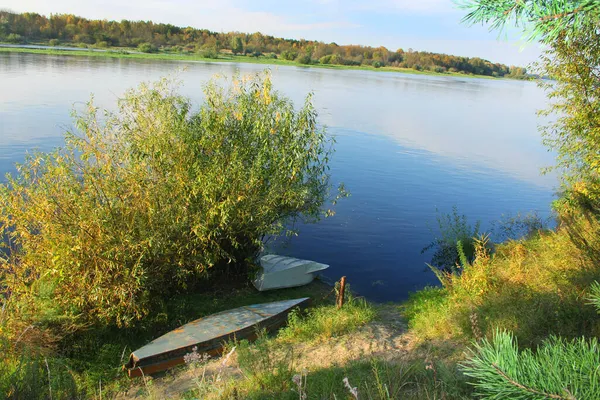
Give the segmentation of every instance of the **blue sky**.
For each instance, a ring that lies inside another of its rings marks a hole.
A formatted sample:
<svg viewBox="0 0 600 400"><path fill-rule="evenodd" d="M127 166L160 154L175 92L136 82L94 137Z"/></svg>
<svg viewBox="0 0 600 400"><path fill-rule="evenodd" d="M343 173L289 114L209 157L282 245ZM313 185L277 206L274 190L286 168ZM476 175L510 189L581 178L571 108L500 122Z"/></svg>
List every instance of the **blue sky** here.
<svg viewBox="0 0 600 400"><path fill-rule="evenodd" d="M464 12L456 8L451 0L305 0L301 1L253 0L116 0L97 1L77 0L3 0L0 7L19 12L31 11L43 14L58 13L70 13L89 18L148 20L220 31L260 32L276 36L311 39L342 44L383 45L392 50L399 48L439 52L467 56L477 56L496 62L518 65L525 65L535 60L540 52L538 45L518 42L519 35L500 39L497 32L488 32L487 27L477 26L468 27L460 22Z"/></svg>

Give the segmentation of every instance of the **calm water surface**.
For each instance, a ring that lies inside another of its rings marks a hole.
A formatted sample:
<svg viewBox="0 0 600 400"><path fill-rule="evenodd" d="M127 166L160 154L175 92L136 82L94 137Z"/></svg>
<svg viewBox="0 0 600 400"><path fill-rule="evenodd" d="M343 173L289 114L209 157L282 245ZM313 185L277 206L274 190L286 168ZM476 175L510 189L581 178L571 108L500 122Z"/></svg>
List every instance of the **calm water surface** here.
<svg viewBox="0 0 600 400"><path fill-rule="evenodd" d="M505 214L532 211L548 216L556 182L555 176L540 176L539 168L552 164L552 157L542 145L537 128L536 110L546 107L544 93L532 83L361 71L343 71L294 67L272 67L274 86L299 105L312 90L321 121L336 138L336 153L332 162L333 181L345 183L353 196L338 203L336 216L316 224L300 227L300 237L272 245L280 253L319 261L332 265L325 275L334 280L346 274L351 286L374 301L403 300L410 292L436 282L435 276L424 267L430 256L420 254L420 250L431 241L437 210L448 212L455 205L473 221L480 219L485 227ZM33 149L48 150L63 143L62 133L72 127L70 113L73 108L81 108L93 92L98 105L112 107L125 90L142 82L177 73L183 83L182 92L197 102L202 102L202 84L215 74L251 73L263 70L264 66L248 64L174 62L17 54L0 54L0 174L14 171L14 163L22 161L26 152Z"/></svg>

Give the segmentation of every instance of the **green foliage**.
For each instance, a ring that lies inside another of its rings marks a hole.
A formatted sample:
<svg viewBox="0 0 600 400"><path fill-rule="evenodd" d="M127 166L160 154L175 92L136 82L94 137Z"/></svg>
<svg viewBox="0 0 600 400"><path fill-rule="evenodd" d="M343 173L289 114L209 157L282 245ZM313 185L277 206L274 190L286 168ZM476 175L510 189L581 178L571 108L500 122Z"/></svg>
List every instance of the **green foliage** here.
<svg viewBox="0 0 600 400"><path fill-rule="evenodd" d="M282 350L269 347L254 348L251 357L244 353L242 357L243 370L247 371L246 380L230 382L224 397L236 395L246 399L284 399L295 400L299 398L316 399L346 399L355 398L350 394L348 386L355 387L359 399L381 400L404 399L469 399L472 391L463 375L453 367L442 363L425 362L418 360L408 360L396 363L377 359L350 361L344 365L310 370L296 371L291 364L281 364L273 361L273 354ZM260 378L256 375L260 370ZM252 367L256 365L257 371Z"/></svg>
<svg viewBox="0 0 600 400"><path fill-rule="evenodd" d="M312 63L312 60L310 54L300 54L296 59L295 61L300 64L308 65Z"/></svg>
<svg viewBox="0 0 600 400"><path fill-rule="evenodd" d="M551 333L569 338L581 336L597 336L600 332L600 318L593 307L589 305L588 293L593 282L600 280L600 270L592 259L573 243L566 229L561 229L557 232L544 232L529 238L498 245L492 256L484 246L477 247L474 260L461 270L461 274L442 274L443 288L430 288L413 295L405 307L404 313L414 334L421 340L451 340L463 343L479 336L489 337L497 329L513 331L523 346L534 346L540 343ZM587 241L595 240L597 245L599 236L594 236L595 228L584 235Z"/></svg>
<svg viewBox="0 0 600 400"><path fill-rule="evenodd" d="M599 313L600 313L600 283L598 282L594 282L591 287L590 291L589 300L591 304L595 306Z"/></svg>
<svg viewBox="0 0 600 400"><path fill-rule="evenodd" d="M330 55L325 55L319 59L319 63L324 65L332 63L331 62L332 56Z"/></svg>
<svg viewBox="0 0 600 400"><path fill-rule="evenodd" d="M286 50L281 53L281 57L285 60L292 61L296 59L298 55L298 52Z"/></svg>
<svg viewBox="0 0 600 400"><path fill-rule="evenodd" d="M206 103L195 112L188 99L176 94L173 85L166 81L127 92L116 112L101 112L90 102L87 112L76 119L79 133L67 133L65 147L48 154L34 153L0 191L1 221L4 236L10 237L11 258L3 267L10 290L16 298L40 298L39 284L51 287L54 308L65 316L88 322L129 324L145 315L161 299L186 290L210 273L245 273L253 257L261 248L263 235L285 234L287 222L300 217L312 222L323 215L321 208L329 189L328 162L331 142L322 130L317 128L316 114L308 97L304 108L296 110L290 101L273 91L269 77L258 76L251 79L236 80L227 91L213 81L205 86Z"/></svg>
<svg viewBox="0 0 600 400"><path fill-rule="evenodd" d="M35 327L20 326L16 329L10 324L2 324L2 313L0 313L0 350L2 354L1 362L8 367L0 371L0 398L8 397L5 390L12 390L13 397L18 399L41 398L36 396L25 396L29 387L37 388L41 393L48 388L47 373L44 358L46 357L51 369L51 377L63 376L63 383L54 383L52 389L54 398L60 398L59 392L76 393L82 398L99 398L100 387L104 398L112 398L136 382L128 379L121 369L129 352L174 329L185 323L210 314L250 304L256 304L293 298L308 297L320 298L332 289L318 281L302 287L265 292L258 292L254 288L238 282L234 285L223 286L210 283L204 289L163 300L158 308L135 326L118 328L96 325L87 330L70 334L49 350L45 348L44 357L40 358L39 344L46 341L39 337L40 331ZM67 385L67 372L76 386L74 389ZM5 329L16 330L16 338ZM6 313L14 324L13 312ZM20 373L14 374L21 362ZM66 394L67 399L78 396Z"/></svg>
<svg viewBox="0 0 600 400"><path fill-rule="evenodd" d="M205 48L200 51L201 56L205 58L218 59L219 57L219 53L215 47L208 47L210 48Z"/></svg>
<svg viewBox="0 0 600 400"><path fill-rule="evenodd" d="M600 1L596 0L531 0L527 1L515 0L454 0L460 7L468 12L463 21L471 23L483 23L490 24L491 29L503 30L508 25L514 24L523 28L530 40L537 38L549 43L553 41L566 32L577 32L591 20L597 19L600 15Z"/></svg>
<svg viewBox="0 0 600 400"><path fill-rule="evenodd" d="M11 33L7 35L6 40L7 42L12 43L22 43L24 42L24 38L20 35L16 33Z"/></svg>
<svg viewBox="0 0 600 400"><path fill-rule="evenodd" d="M353 298L348 289L347 294L348 300L340 310L333 305L322 304L310 309L306 313L292 312L289 317L287 326L280 330L277 336L269 338L264 332L258 334L258 339L253 343L242 341L236 344L239 365L247 379L243 382L232 382L230 390L235 388L236 392L244 393L245 398L287 398L295 393L292 378L295 374L302 373L295 366L295 346L316 342L338 336L351 333L375 318L376 312L373 306L362 299ZM335 385L345 391L342 383L343 375ZM331 390L331 387L320 387L318 393L326 394L322 390ZM314 376L320 376L318 371Z"/></svg>
<svg viewBox="0 0 600 400"><path fill-rule="evenodd" d="M49 40L48 44L51 46L58 46L60 43L61 42L57 39L53 39Z"/></svg>
<svg viewBox="0 0 600 400"><path fill-rule="evenodd" d="M589 197L593 200L600 199L600 145L598 139L600 132L600 99L594 95L600 84L600 78L597 73L600 63L600 34L595 23L582 26L568 36L562 35L550 44L550 48L543 57L538 68L546 75L553 78L553 82L543 83L544 87L549 91L550 107L541 114L555 116L554 122L542 128L545 144L557 154L557 168L562 172L568 198L574 192Z"/></svg>
<svg viewBox="0 0 600 400"><path fill-rule="evenodd" d="M499 399L503 398L540 400L549 398L569 400L590 400L597 399L600 392L600 349L596 337L589 340L582 338L570 341L552 337L542 343L534 353L529 348L519 352L516 340L511 333L497 332L491 341L485 340L476 345L465 365L465 374L475 379L474 384L477 393L483 397Z"/></svg>
<svg viewBox="0 0 600 400"><path fill-rule="evenodd" d="M508 75L505 75L508 77L512 79L519 79L521 80L530 79L530 77L527 72L527 68L518 67L514 67L514 66L510 68L510 71Z"/></svg>
<svg viewBox="0 0 600 400"><path fill-rule="evenodd" d="M306 313L294 312L290 313L287 326L280 331L279 338L285 341L292 342L305 342L325 340L351 332L373 320L376 316L376 312L372 305L362 299L351 298L350 292L347 292L348 298L346 302L342 308L338 310L334 305L325 305L309 309Z"/></svg>
<svg viewBox="0 0 600 400"><path fill-rule="evenodd" d="M70 400L80 398L75 380L70 372L60 360L55 358L49 359L39 355L24 352L18 357L7 356L7 353L3 353L2 367L0 371L0 394L2 398L19 400L34 399L44 399L48 398Z"/></svg>
<svg viewBox="0 0 600 400"><path fill-rule="evenodd" d="M423 323L428 324L430 319L433 320L437 318L431 314L438 312L441 316L445 314L447 310L447 298L448 294L446 289L439 287L426 287L418 291L409 295L409 299L402 305L403 315L409 322L409 327L417 330L418 331L422 331L419 325L424 321L420 321L420 319L426 316L427 320Z"/></svg>
<svg viewBox="0 0 600 400"><path fill-rule="evenodd" d="M158 48L152 44L147 42L146 43L142 43L137 47L138 51L145 53L156 53L158 50Z"/></svg>
<svg viewBox="0 0 600 400"><path fill-rule="evenodd" d="M233 55L238 54L243 52L243 44L242 40L240 36L234 36L233 38L232 36L231 48Z"/></svg>
<svg viewBox="0 0 600 400"><path fill-rule="evenodd" d="M292 348L269 338L268 338L264 332L258 334L258 339L252 344L245 340L236 344L236 349L238 356L238 362L240 367L247 377L249 377L252 384L262 388L268 388L269 391L278 392L289 390L292 384L292 376L294 375L293 364L294 361Z"/></svg>
<svg viewBox="0 0 600 400"><path fill-rule="evenodd" d="M422 254L433 249L434 251L431 262L432 266L444 272L458 272L457 266L463 266L471 262L475 255L475 239L479 234L480 224L479 220L473 227L469 225L465 214L459 214L455 205L451 213L445 214L438 211L437 220L440 236L436 237L429 245L422 249Z"/></svg>
<svg viewBox="0 0 600 400"><path fill-rule="evenodd" d="M393 52L382 46L377 47L354 45L341 45L316 41L277 38L259 33L245 34L238 32L217 32L189 27L180 27L148 21L122 21L90 20L69 14L53 14L48 17L32 13L18 14L0 10L0 20L5 21L0 27L0 38L10 34L15 34L32 41L43 42L58 38L62 42L94 44L101 43L105 46L113 46L135 48L144 43L149 43L156 48L175 50L181 48L192 49L208 58L217 58L221 50L230 50L233 55L243 53L257 58L264 54L275 54L287 61L295 61L300 54L306 60L305 53L312 60L323 60L322 64L377 67L412 68L419 64L419 70L451 69L470 74L479 74L502 77L509 72L508 66L481 59L418 51L405 52L401 49Z"/></svg>

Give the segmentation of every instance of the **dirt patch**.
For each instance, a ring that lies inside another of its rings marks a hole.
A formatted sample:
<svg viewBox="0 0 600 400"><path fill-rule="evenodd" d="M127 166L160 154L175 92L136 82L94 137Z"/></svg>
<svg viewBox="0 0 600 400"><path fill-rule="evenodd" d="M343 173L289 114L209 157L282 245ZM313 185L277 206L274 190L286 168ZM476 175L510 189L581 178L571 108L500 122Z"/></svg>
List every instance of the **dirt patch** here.
<svg viewBox="0 0 600 400"><path fill-rule="evenodd" d="M353 360L363 360L373 358L383 359L387 361L399 361L406 358L409 353L413 351L415 341L407 332L406 322L401 318L397 306L389 305L379 305L377 319L353 332L342 336L331 338L324 342L304 344L293 344L294 362L294 367L299 370L305 369L309 371L334 366L342 366ZM235 379L243 379L243 372L239 369L235 354L224 364L222 359L213 359L199 368L182 367L164 375L146 379L146 384L141 380L140 385L134 387L121 395L118 399L141 398L174 399L180 398L182 394L197 387L197 383L203 380L208 381Z"/></svg>

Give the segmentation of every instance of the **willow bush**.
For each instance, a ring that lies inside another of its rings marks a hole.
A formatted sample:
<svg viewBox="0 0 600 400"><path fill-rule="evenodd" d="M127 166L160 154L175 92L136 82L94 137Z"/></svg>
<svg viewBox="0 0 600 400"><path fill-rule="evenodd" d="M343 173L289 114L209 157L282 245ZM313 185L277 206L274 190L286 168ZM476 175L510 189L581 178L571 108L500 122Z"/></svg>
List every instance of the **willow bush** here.
<svg viewBox="0 0 600 400"><path fill-rule="evenodd" d="M143 84L125 94L114 112L102 111L90 101L85 112L75 116L77 130L66 134L64 147L49 153L36 153L28 157L0 191L0 224L8 246L2 266L2 278L11 296L20 299L37 299L43 291L60 317L75 317L84 322L126 325L148 314L153 300L188 289L192 283L215 272L230 273L246 272L250 261L260 248L263 235L284 234L292 219L316 220L324 213L322 207L329 194L328 162L333 143L318 126L310 94L302 108L296 109L290 101L273 90L268 73L254 76L223 82L214 79L204 86L205 103L195 109L190 100L178 94L176 82L166 79L153 84Z"/></svg>

